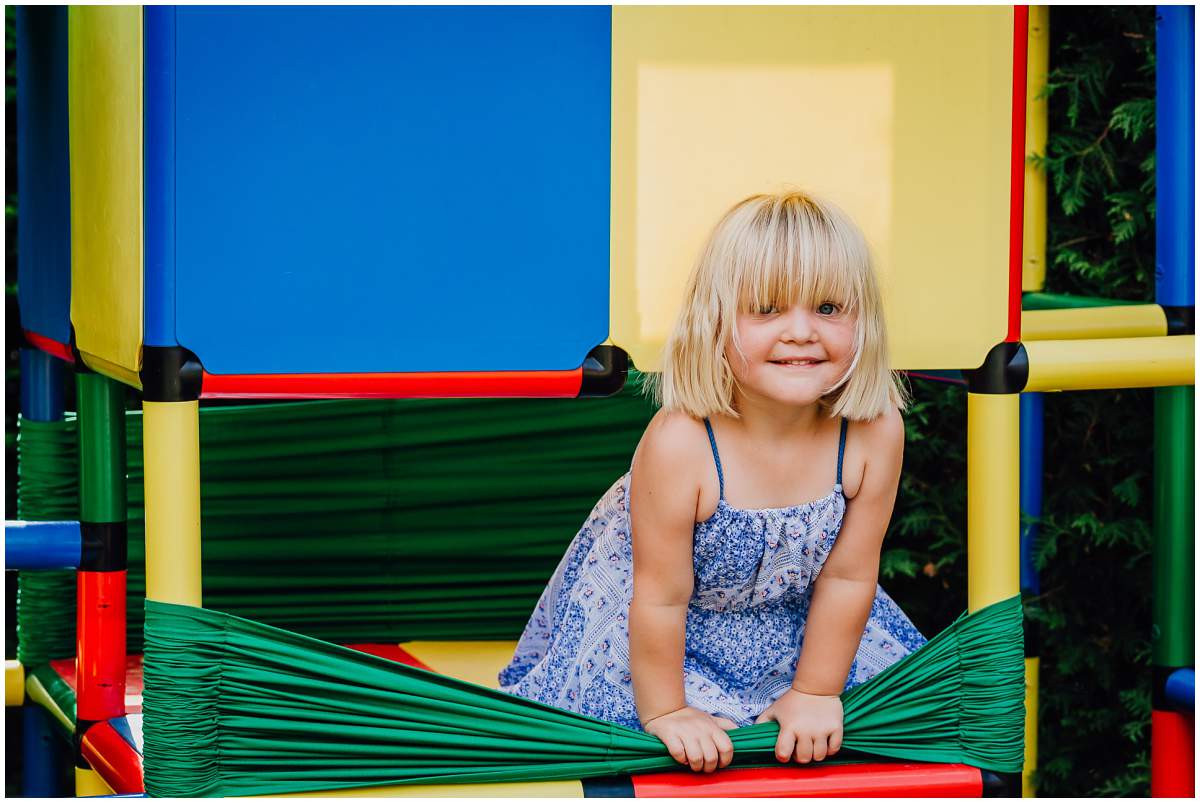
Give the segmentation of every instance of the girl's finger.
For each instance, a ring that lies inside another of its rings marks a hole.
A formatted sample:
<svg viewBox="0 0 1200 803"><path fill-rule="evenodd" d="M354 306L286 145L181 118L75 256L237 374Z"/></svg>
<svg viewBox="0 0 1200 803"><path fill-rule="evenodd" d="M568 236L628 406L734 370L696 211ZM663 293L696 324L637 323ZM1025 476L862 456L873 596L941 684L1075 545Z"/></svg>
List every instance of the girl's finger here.
<svg viewBox="0 0 1200 803"><path fill-rule="evenodd" d="M775 751L777 759L781 762L786 762L790 760L796 747L796 735L788 729L781 729L778 737Z"/></svg>
<svg viewBox="0 0 1200 803"><path fill-rule="evenodd" d="M717 769L719 758L719 752L716 744L712 736L702 740L702 746L704 755L703 772L710 773Z"/></svg>
<svg viewBox="0 0 1200 803"><path fill-rule="evenodd" d="M814 761L821 761L825 759L828 753L828 746L827 737L822 735L816 737L813 742L813 752L812 757Z"/></svg>
<svg viewBox="0 0 1200 803"><path fill-rule="evenodd" d="M704 752L701 746L699 737L695 735L689 735L685 742L688 764L692 770L698 772L702 770L704 761Z"/></svg>
<svg viewBox="0 0 1200 803"><path fill-rule="evenodd" d="M663 741L666 745L669 753L678 763L687 764L686 751L682 741L678 736L671 734Z"/></svg>
<svg viewBox="0 0 1200 803"><path fill-rule="evenodd" d="M717 746L720 759L719 767L723 768L729 765L733 757L734 750L731 739L723 730L714 735L714 740Z"/></svg>
<svg viewBox="0 0 1200 803"><path fill-rule="evenodd" d="M759 724L765 722L774 721L774 715L770 711L766 711L755 719L753 724Z"/></svg>
<svg viewBox="0 0 1200 803"><path fill-rule="evenodd" d="M737 724L725 717L714 717L717 724L724 730L732 730L738 728Z"/></svg>
<svg viewBox="0 0 1200 803"><path fill-rule="evenodd" d="M829 740L829 755L834 755L839 751L842 745L843 731L839 728L832 733Z"/></svg>
<svg viewBox="0 0 1200 803"><path fill-rule="evenodd" d="M806 764L811 762L813 753L813 740L811 736L805 735L801 735L796 739L794 751L794 757L799 763Z"/></svg>

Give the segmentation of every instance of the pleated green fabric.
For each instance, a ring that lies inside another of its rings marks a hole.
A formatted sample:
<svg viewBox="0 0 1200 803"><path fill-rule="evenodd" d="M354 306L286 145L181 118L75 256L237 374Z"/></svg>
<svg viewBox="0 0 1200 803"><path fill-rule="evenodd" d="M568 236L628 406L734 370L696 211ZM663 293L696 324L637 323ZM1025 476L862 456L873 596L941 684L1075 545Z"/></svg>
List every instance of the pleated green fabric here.
<svg viewBox="0 0 1200 803"><path fill-rule="evenodd" d="M639 732L215 611L146 601L144 755L147 792L155 796L215 796L273 794L395 784L497 782L573 779L678 767L657 738ZM1020 772L1023 758L1024 672L1021 602L1016 596L960 618L921 649L844 695L844 750L900 759L963 763L999 772ZM777 724L765 723L731 732L737 765L773 765Z"/></svg>
<svg viewBox="0 0 1200 803"><path fill-rule="evenodd" d="M641 393L641 376L632 373L624 389L613 398L589 399L336 400L203 408L200 417L204 596L211 607L329 640L346 642L412 639L517 639L549 575L596 500L628 467L633 450L655 408ZM145 589L142 425L140 412L127 413L129 651L140 652L142 603ZM21 609L32 623L61 633L71 655L74 635L74 580L70 585L28 590ZM71 452L55 456L70 481L57 495L75 504L75 417L60 426Z"/></svg>
<svg viewBox="0 0 1200 803"><path fill-rule="evenodd" d="M74 421L38 422L18 416L18 457L17 518L24 521L58 521L78 519L77 444ZM60 571L23 570L18 573L17 610L18 658L25 666L37 666L53 659L73 656L75 652L75 604L76 574L74 570Z"/></svg>

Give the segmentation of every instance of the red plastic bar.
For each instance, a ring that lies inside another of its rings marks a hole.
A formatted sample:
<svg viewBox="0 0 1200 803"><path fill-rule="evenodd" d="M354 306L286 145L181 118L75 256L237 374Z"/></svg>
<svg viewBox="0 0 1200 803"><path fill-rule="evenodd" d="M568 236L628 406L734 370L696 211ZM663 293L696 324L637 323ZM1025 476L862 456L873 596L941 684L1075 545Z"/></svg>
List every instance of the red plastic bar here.
<svg viewBox="0 0 1200 803"><path fill-rule="evenodd" d="M747 769L725 769L712 774L695 773L689 770L635 775L632 779L636 798L705 797L981 797L983 788L980 769L957 764L892 763L866 763L840 766L787 766Z"/></svg>
<svg viewBox="0 0 1200 803"><path fill-rule="evenodd" d="M576 398L582 386L583 367L564 371L323 374L260 374L236 375L202 374L202 398L306 398L310 399L363 398L545 397Z"/></svg>
<svg viewBox="0 0 1200 803"><path fill-rule="evenodd" d="M1021 334L1023 226L1024 214L1025 132L1026 125L1028 6L1014 6L1011 158L1010 163L1011 178L1010 205L1010 278L1008 306L1009 324L1006 342L1019 342Z"/></svg>
<svg viewBox="0 0 1200 803"><path fill-rule="evenodd" d="M80 748L81 754L116 794L141 794L145 792L143 780L143 758L106 722L100 722L88 728L81 741Z"/></svg>
<svg viewBox="0 0 1200 803"><path fill-rule="evenodd" d="M69 346L26 329L24 335L27 342L32 346L51 355L70 363L74 362L73 355Z"/></svg>
<svg viewBox="0 0 1200 803"><path fill-rule="evenodd" d="M1194 715L1170 711L1152 710L1151 735L1151 797L1172 797L1195 798L1195 773Z"/></svg>
<svg viewBox="0 0 1200 803"><path fill-rule="evenodd" d="M405 650L401 646L388 644L351 644L346 646L352 649L406 665L432 672L436 671Z"/></svg>
<svg viewBox="0 0 1200 803"><path fill-rule="evenodd" d="M126 571L78 572L77 643L76 655L77 667L77 719L99 721L125 715L126 663Z"/></svg>

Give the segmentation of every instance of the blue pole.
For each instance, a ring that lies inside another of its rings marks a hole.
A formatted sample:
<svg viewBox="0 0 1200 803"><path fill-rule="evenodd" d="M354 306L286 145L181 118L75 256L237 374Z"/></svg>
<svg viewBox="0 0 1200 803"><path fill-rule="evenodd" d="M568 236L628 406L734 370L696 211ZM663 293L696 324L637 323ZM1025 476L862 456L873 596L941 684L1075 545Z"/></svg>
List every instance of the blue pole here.
<svg viewBox="0 0 1200 803"><path fill-rule="evenodd" d="M39 706L27 703L23 707L22 736L23 761L21 791L23 797L59 797L59 779L56 759L58 748L52 722L48 713Z"/></svg>
<svg viewBox="0 0 1200 803"><path fill-rule="evenodd" d="M60 420L64 409L63 392L65 362L38 349L22 348L20 352L20 405L21 415L29 421L48 422Z"/></svg>
<svg viewBox="0 0 1200 803"><path fill-rule="evenodd" d="M1194 307L1194 182L1194 6L1159 6L1157 10L1156 148L1156 301L1163 306Z"/></svg>
<svg viewBox="0 0 1200 803"><path fill-rule="evenodd" d="M1037 518L1042 516L1043 476L1044 402L1042 393L1021 393L1020 398L1020 506L1022 515ZM1034 564L1034 551L1040 528L1036 523L1022 523L1020 537L1020 556L1021 588L1033 594L1040 594L1040 580Z"/></svg>

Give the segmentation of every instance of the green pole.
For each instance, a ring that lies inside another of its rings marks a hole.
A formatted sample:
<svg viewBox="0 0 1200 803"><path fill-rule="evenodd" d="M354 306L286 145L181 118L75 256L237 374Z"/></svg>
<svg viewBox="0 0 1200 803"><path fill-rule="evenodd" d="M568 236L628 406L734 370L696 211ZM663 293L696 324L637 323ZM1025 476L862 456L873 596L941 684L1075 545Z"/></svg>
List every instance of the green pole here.
<svg viewBox="0 0 1200 803"><path fill-rule="evenodd" d="M80 521L90 523L117 523L126 521L126 483L124 385L97 373L79 372L76 377L80 448Z"/></svg>
<svg viewBox="0 0 1200 803"><path fill-rule="evenodd" d="M1160 667L1191 667L1194 661L1194 386L1158 388L1155 392L1154 428L1155 434L1155 471L1153 571L1154 577L1153 608L1153 664Z"/></svg>

